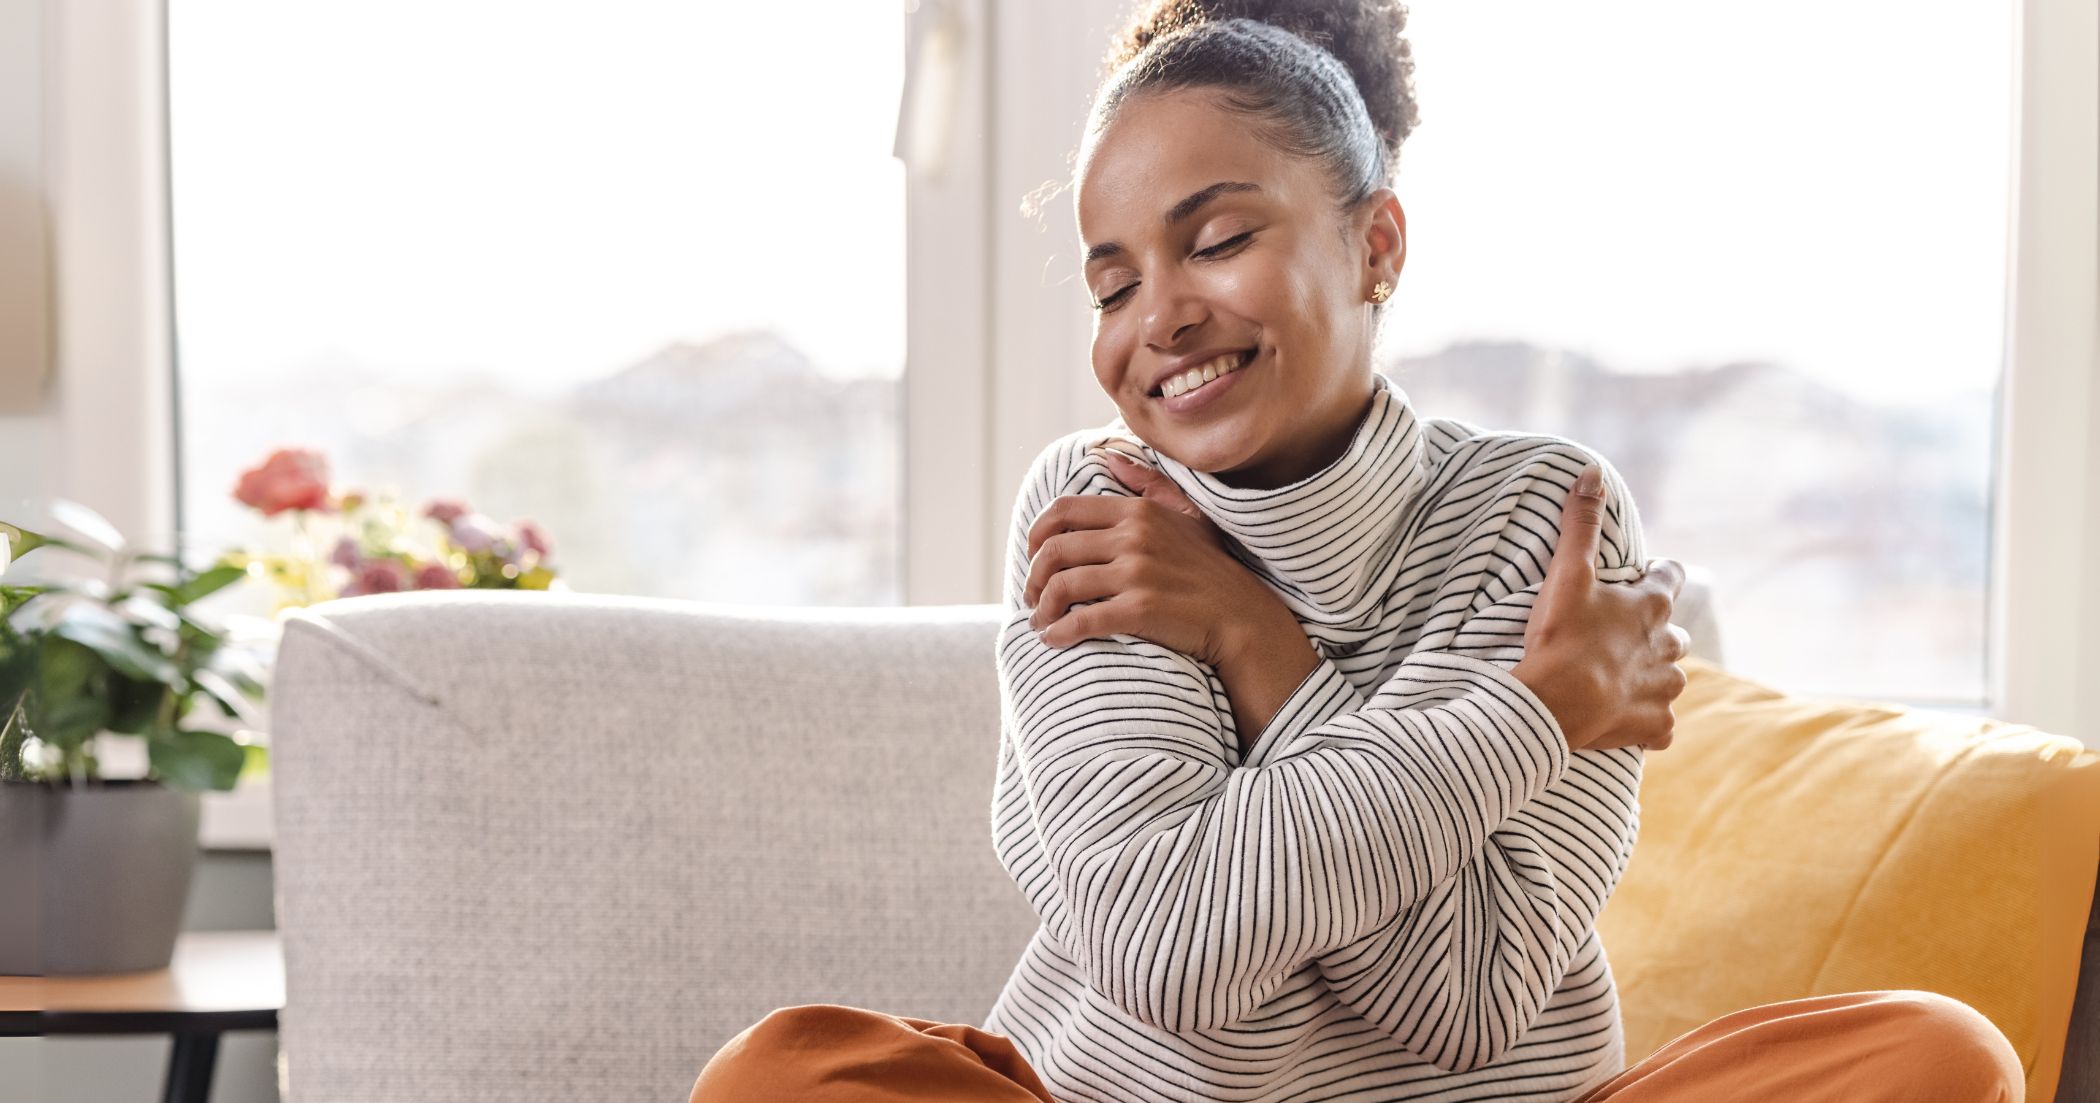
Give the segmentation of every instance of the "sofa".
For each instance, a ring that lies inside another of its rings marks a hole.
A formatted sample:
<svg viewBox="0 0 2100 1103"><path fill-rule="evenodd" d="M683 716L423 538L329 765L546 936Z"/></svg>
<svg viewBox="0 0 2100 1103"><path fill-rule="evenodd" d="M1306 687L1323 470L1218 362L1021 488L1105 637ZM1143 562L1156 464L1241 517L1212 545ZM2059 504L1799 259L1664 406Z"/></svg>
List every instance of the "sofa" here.
<svg viewBox="0 0 2100 1103"><path fill-rule="evenodd" d="M800 609L570 593L424 591L338 599L286 614L270 691L276 910L285 956L288 1002L280 1017L281 1083L289 1103L683 1100L703 1063L731 1036L776 1007L828 1001L947 1021L980 1024L1036 923L993 855L988 821L1001 710L992 654L1001 619L998 605ZM2036 1051L2059 1100L2100 1100L2092 1052L2100 939L2082 910L2083 990L2069 1024L2057 999L2037 1021L2057 1032ZM1605 931L1613 962L1679 1013L1702 1014L1669 968L1639 973L1638 947ZM1698 655L1719 670L1719 638L1705 585L1696 575L1677 606ZM1689 929L1666 893L1649 892L1646 917L1625 916L1658 932ZM2052 977L2078 960L2077 939L2052 935ZM2086 839L2083 885L2064 889L2089 910L2094 866ZM1629 878L1658 843L1647 820ZM1755 817L1755 789L1730 811ZM1641 1008L1625 1004L1630 1039ZM1678 748L1696 736L1681 717Z"/></svg>

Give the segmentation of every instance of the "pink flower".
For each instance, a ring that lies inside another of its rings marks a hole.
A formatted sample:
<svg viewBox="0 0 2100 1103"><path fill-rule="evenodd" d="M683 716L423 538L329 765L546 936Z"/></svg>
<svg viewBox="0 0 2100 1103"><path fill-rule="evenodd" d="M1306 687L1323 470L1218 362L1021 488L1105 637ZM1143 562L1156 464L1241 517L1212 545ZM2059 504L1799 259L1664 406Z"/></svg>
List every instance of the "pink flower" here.
<svg viewBox="0 0 2100 1103"><path fill-rule="evenodd" d="M451 525L459 518L468 512L468 508L464 502L458 499L441 498L431 500L423 510L424 515L433 518L446 525Z"/></svg>
<svg viewBox="0 0 2100 1103"><path fill-rule="evenodd" d="M331 509L326 459L319 451L290 448L273 451L263 463L242 473L232 493L239 502L259 510L266 516L273 516L287 509L308 510L326 510Z"/></svg>
<svg viewBox="0 0 2100 1103"><path fill-rule="evenodd" d="M489 518L479 513L470 513L451 522L451 533L454 540L464 549L471 553L487 552L494 546L500 535Z"/></svg>
<svg viewBox="0 0 2100 1103"><path fill-rule="evenodd" d="M358 569L362 557L356 540L349 536L341 536L336 543L330 558L331 562L354 571Z"/></svg>
<svg viewBox="0 0 2100 1103"><path fill-rule="evenodd" d="M350 596L401 591L407 588L409 579L406 569L398 560L387 558L377 558L366 561L358 570L356 577L341 592L340 596Z"/></svg>
<svg viewBox="0 0 2100 1103"><path fill-rule="evenodd" d="M513 522L513 527L523 545L541 559L547 558L551 552L551 542L540 526L528 519L519 518Z"/></svg>
<svg viewBox="0 0 2100 1103"><path fill-rule="evenodd" d="M460 583L455 572L443 565L434 563L423 566L415 575L415 588L423 590L459 588Z"/></svg>

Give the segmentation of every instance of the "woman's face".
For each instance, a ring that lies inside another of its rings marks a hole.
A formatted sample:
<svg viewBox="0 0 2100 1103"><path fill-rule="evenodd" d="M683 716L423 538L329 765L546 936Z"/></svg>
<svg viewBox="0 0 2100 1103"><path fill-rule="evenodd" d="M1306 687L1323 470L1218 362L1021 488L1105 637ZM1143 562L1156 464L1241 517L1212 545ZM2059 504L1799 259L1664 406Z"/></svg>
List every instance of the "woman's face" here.
<svg viewBox="0 0 2100 1103"><path fill-rule="evenodd" d="M1229 485L1257 489L1287 485L1321 469L1343 454L1371 398L1372 287L1396 282L1404 256L1405 217L1390 189L1379 189L1354 213L1337 212L1332 183L1316 164L1272 149L1252 135L1245 119L1214 106L1206 89L1134 95L1081 150L1076 201L1086 284L1096 307L1091 359L1096 378L1142 441L1193 469L1216 474ZM1161 377L1218 360L1245 363L1178 397L1161 388Z"/></svg>

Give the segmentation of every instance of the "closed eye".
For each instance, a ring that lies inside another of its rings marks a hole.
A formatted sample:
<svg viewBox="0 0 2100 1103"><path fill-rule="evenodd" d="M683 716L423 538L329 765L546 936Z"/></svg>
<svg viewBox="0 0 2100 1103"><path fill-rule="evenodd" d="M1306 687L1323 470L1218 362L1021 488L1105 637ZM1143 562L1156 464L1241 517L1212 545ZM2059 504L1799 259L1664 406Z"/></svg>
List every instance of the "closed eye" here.
<svg viewBox="0 0 2100 1103"><path fill-rule="evenodd" d="M1198 252L1194 256L1209 259L1216 257L1251 239L1254 235L1254 231L1247 231ZM1128 296L1140 283L1133 283L1094 303L1096 310L1114 306Z"/></svg>

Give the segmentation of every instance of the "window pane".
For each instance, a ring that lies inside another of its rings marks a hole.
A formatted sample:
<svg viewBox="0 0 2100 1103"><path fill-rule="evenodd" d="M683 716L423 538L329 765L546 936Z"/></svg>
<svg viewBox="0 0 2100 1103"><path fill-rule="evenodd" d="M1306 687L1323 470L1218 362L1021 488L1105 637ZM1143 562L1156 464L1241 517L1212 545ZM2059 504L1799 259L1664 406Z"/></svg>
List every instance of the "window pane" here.
<svg viewBox="0 0 2100 1103"><path fill-rule="evenodd" d="M891 151L903 56L902 6L848 0L792 5L385 3L306 5L219 0L171 6L171 136L185 525L194 547L284 537L288 518L264 525L228 497L237 473L277 445L323 448L340 485L394 489L411 501L457 496L499 521L531 516L553 539L555 563L573 589L736 601L881 605L900 601L900 384L904 351L904 176Z"/></svg>
<svg viewBox="0 0 2100 1103"><path fill-rule="evenodd" d="M2002 0L1964 4L1959 19L1889 3L1774 2L1755 9L1642 0L1600 6L1512 0L1492 5L1422 4L1411 9L1422 123L1403 151L1397 190L1408 216L1409 256L1386 333L1385 365L1427 413L1568 436L1598 448L1624 472L1641 507L1651 550L1712 571L1729 666L1794 690L1967 704L1982 702L1995 391L2000 373L2011 135L2012 9Z"/></svg>

